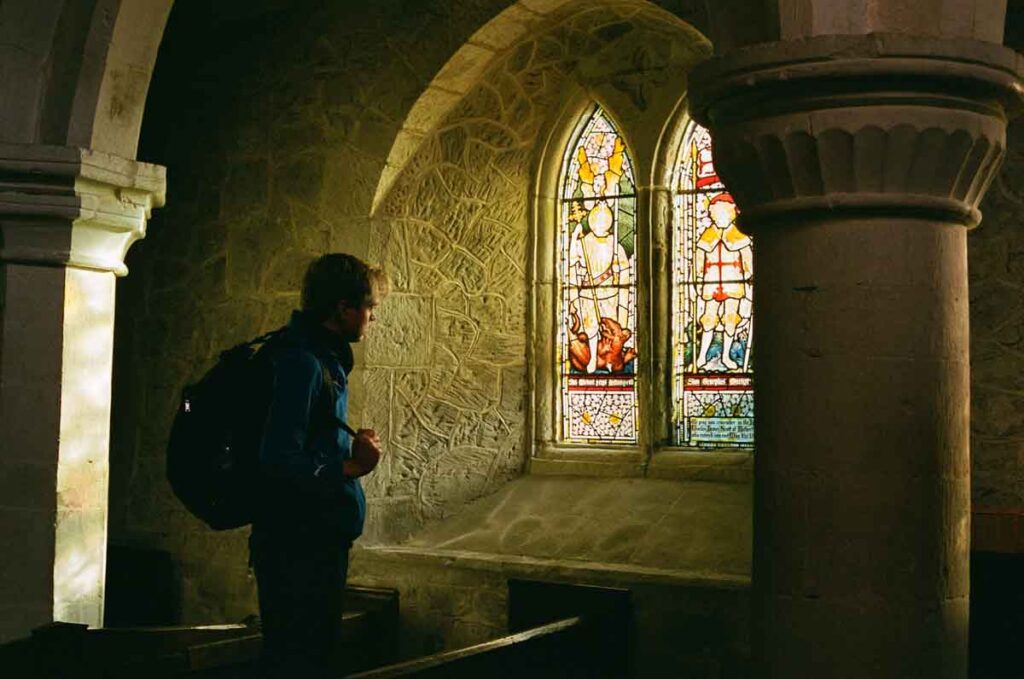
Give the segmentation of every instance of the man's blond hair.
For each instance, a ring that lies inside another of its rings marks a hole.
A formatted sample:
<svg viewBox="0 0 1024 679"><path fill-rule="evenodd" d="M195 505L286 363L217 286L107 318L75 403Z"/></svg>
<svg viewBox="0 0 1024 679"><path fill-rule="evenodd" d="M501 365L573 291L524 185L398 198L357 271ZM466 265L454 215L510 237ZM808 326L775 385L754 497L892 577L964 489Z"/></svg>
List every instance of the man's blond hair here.
<svg viewBox="0 0 1024 679"><path fill-rule="evenodd" d="M302 309L319 321L326 319L332 314L340 303L355 307L377 302L390 292L390 281L383 269L369 265L357 257L344 253L330 253L318 257L308 266L304 276L302 290Z"/></svg>

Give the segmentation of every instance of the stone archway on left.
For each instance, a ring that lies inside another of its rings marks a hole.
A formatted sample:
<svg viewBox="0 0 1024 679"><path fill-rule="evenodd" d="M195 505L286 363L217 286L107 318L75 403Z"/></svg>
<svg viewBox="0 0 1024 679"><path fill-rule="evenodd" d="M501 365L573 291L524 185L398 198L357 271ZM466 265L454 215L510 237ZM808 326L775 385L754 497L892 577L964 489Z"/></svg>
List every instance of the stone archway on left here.
<svg viewBox="0 0 1024 679"><path fill-rule="evenodd" d="M165 168L135 160L147 90L172 0L11 0L0 5L0 543L4 548L0 594L0 642L26 636L33 628L55 621L100 625L103 618L115 278L128 274L123 259L132 243L143 237L151 210L165 203Z"/></svg>

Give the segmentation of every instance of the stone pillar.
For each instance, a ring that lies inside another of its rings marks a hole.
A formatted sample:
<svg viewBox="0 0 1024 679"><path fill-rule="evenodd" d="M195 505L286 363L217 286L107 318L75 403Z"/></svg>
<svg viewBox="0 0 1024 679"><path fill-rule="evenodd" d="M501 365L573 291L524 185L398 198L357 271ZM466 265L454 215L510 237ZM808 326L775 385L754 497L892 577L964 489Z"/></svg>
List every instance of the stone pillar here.
<svg viewBox="0 0 1024 679"><path fill-rule="evenodd" d="M969 520L969 387L966 234L981 219L977 206L1003 156L1006 120L1021 100L1020 57L1001 46L977 41L873 34L858 36L825 36L746 47L700 65L691 79L691 112L712 131L717 166L742 210L741 225L755 237L757 371L753 590L755 667L763 677L966 677L967 661Z"/></svg>
<svg viewBox="0 0 1024 679"><path fill-rule="evenodd" d="M56 620L97 625L102 623L107 517L108 455L114 312L115 275L125 275L124 255L131 243L143 236L151 208L164 204L164 168L78 148L0 144L0 305L0 543L6 551L0 583L0 641L27 635L34 627Z"/></svg>

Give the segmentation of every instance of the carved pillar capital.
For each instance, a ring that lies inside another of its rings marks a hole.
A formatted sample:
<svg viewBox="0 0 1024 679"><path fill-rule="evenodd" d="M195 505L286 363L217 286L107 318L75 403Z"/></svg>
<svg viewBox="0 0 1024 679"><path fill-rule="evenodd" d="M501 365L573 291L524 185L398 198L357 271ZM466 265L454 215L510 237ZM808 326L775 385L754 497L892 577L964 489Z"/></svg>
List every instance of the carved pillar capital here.
<svg viewBox="0 0 1024 679"><path fill-rule="evenodd" d="M752 580L754 668L763 677L928 677L962 679L967 675L970 510L967 227L980 221L979 202L1004 153L1006 120L1021 105L1021 57L997 44L902 35L818 36L814 38L749 46L702 64L691 80L691 112L712 132L716 167L742 209L743 227L754 232L757 312L752 341L758 353Z"/></svg>
<svg viewBox="0 0 1024 679"><path fill-rule="evenodd" d="M24 635L32 628L55 620L102 625L107 534L107 496L109 473L109 436L116 277L127 273L123 260L130 244L143 236L151 209L164 204L165 168L80 148L31 145L0 145L0 339L0 476L10 479L10 486L34 489L0 506L0 541L9 540L11 527L30 537L24 561L10 577L27 585L7 598L17 623L0 630L0 638Z"/></svg>
<svg viewBox="0 0 1024 679"><path fill-rule="evenodd" d="M996 44L961 39L953 40L894 34L873 34L861 36L828 36L750 46L700 64L691 77L690 110L695 119L713 131L716 165L742 208L745 227L756 229L767 223L819 216L860 215L917 216L974 227L980 220L978 205L1004 154L1006 120L1021 107L1023 57Z"/></svg>
<svg viewBox="0 0 1024 679"><path fill-rule="evenodd" d="M0 145L0 228L4 237L0 241L0 262L60 266L127 274L124 258L131 244L145 235L146 224L153 208L163 206L165 199L165 168L82 148L29 145Z"/></svg>

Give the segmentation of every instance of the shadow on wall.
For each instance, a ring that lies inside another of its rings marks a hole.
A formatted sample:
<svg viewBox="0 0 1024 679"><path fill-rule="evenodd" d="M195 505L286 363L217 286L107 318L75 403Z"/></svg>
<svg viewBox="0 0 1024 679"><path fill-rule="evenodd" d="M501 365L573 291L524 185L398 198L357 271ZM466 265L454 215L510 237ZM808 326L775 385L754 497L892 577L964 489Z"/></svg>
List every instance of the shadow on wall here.
<svg viewBox="0 0 1024 679"><path fill-rule="evenodd" d="M180 574L170 554L164 551L126 546L110 545L107 550L106 593L103 627L147 626L164 626L176 624L180 620L181 608Z"/></svg>

